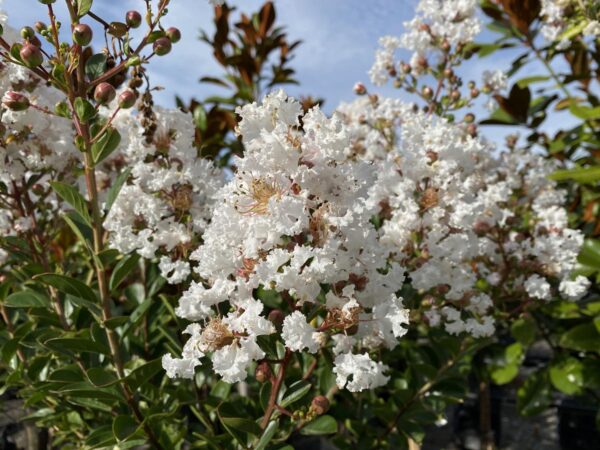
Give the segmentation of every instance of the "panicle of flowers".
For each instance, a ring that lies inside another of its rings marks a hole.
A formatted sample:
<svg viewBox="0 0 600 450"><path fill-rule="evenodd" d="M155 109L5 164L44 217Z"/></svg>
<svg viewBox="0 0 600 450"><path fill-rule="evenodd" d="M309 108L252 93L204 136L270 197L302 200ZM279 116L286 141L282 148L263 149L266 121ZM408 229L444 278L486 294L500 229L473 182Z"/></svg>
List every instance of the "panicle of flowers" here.
<svg viewBox="0 0 600 450"><path fill-rule="evenodd" d="M278 332L289 352L317 353L321 347L332 345L335 356L334 368L339 386L354 391L375 387L387 381L384 363L372 360L369 351L382 347L393 348L404 333L409 314L395 293L401 288L404 271L398 263L390 261L388 249L380 244L377 231L370 221L375 211L367 205L369 188L376 178L376 166L352 156L348 132L339 116L328 118L316 107L303 115L300 103L279 91L267 96L260 105L255 103L237 109L241 119L238 131L246 148L244 157L235 159L235 176L221 189L211 222L203 235L204 242L190 257L198 262L195 270L198 276L181 298L176 312L181 317L195 322L186 331L192 335L185 346L181 360L166 354L162 362L170 376L191 377L205 352L211 353L213 369L227 382L243 381L251 364L266 357L258 338ZM277 298L277 304L263 302L257 292L269 292ZM218 335L211 346L206 344L207 335Z"/></svg>
<svg viewBox="0 0 600 450"><path fill-rule="evenodd" d="M107 217L104 226L109 233L109 245L126 254L135 251L143 257L150 259L158 257L161 274L170 283L181 283L191 274L189 255L198 245L201 236L211 216L216 194L224 181L222 171L214 167L212 162L198 156L198 151L193 142L195 129L190 115L177 110L154 108L151 124L146 123L137 116L122 111L113 124L127 139L122 148L112 159L113 166L115 161L131 170L130 180L122 188Z"/></svg>
<svg viewBox="0 0 600 450"><path fill-rule="evenodd" d="M395 77L396 73L402 69L395 59L395 52L401 48L414 52L410 60L410 65L414 71L420 71L425 68L428 54L435 51L446 52L452 47L461 46L472 41L480 31L481 27L480 20L476 17L477 5L477 0L421 0L416 8L417 16L403 24L407 30L401 37L385 36L380 39L381 48L377 50L374 63L369 73L372 82L376 85L384 85L390 77Z"/></svg>
<svg viewBox="0 0 600 450"><path fill-rule="evenodd" d="M5 236L16 235L27 232L33 228L34 221L41 222L56 216L59 209L59 203L49 188L48 181L54 179L74 179L69 170L75 165L79 154L73 143L74 134L71 121L53 114L55 104L65 100L58 91L48 86L24 67L12 64L0 63L0 97L2 98L0 108L0 184L2 188L0 194L0 235ZM4 38L14 41L19 39L18 33L11 27L4 25ZM0 255L0 262L5 262L7 255L3 250Z"/></svg>
<svg viewBox="0 0 600 450"><path fill-rule="evenodd" d="M353 127L355 139L361 143L374 132L387 136L398 133L391 141L397 143L363 155L373 156L387 150L385 157L372 160L379 168L379 179L370 189L369 207L379 207L381 241L395 251L397 262L407 270L407 281L422 294L425 316L431 325L442 324L449 333L467 332L476 337L491 335L494 331L494 312L506 310L507 306L536 299L549 300L561 296L575 301L586 292L589 282L585 277L571 278L583 237L579 231L568 228L564 194L546 176L555 168L539 156L515 150L494 157L494 148L485 140L472 136L463 124L453 124L407 108L399 121L395 112L370 122L389 124L389 130L382 131L362 120Z"/></svg>

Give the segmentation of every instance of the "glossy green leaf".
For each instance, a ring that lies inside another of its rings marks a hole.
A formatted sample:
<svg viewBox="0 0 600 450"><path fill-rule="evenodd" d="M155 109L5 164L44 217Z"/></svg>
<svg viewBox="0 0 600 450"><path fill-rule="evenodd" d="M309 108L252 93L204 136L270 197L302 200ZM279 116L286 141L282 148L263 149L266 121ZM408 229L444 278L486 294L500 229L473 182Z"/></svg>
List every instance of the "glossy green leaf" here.
<svg viewBox="0 0 600 450"><path fill-rule="evenodd" d="M118 441L122 441L133 435L137 429L138 425L131 415L120 415L114 418L112 429L115 437Z"/></svg>
<svg viewBox="0 0 600 450"><path fill-rule="evenodd" d="M86 76L92 81L100 76L105 72L106 68L107 56L103 53L99 53L94 55L93 55L86 61L85 68Z"/></svg>
<svg viewBox="0 0 600 450"><path fill-rule="evenodd" d="M550 379L555 388L568 395L573 395L579 393L584 383L583 374L584 368L582 363L577 358L569 357L564 359L560 359L552 363L549 372Z"/></svg>
<svg viewBox="0 0 600 450"><path fill-rule="evenodd" d="M324 415L319 417L313 421L304 426L300 431L301 434L306 435L317 435L332 434L337 432L337 422L332 416L328 415Z"/></svg>
<svg viewBox="0 0 600 450"><path fill-rule="evenodd" d="M96 141L92 146L92 155L95 165L101 162L109 156L116 150L121 141L121 136L117 129L112 128L108 128L104 133L101 138Z"/></svg>
<svg viewBox="0 0 600 450"><path fill-rule="evenodd" d="M276 433L278 429L279 423L277 420L272 420L268 424L256 445L254 446L254 450L264 450L272 439Z"/></svg>
<svg viewBox="0 0 600 450"><path fill-rule="evenodd" d="M96 295L92 289L84 283L74 278L59 274L48 273L35 276L34 279L55 288L59 291L92 302L97 302L98 300Z"/></svg>
<svg viewBox="0 0 600 450"><path fill-rule="evenodd" d="M100 387L104 387L116 384L118 380L115 374L104 369L100 367L89 368L86 374L91 383L95 386Z"/></svg>
<svg viewBox="0 0 600 450"><path fill-rule="evenodd" d="M517 408L520 414L526 416L530 416L538 414L546 409L551 404L551 391L547 373L543 371L539 371L526 378L525 383L517 390Z"/></svg>
<svg viewBox="0 0 600 450"><path fill-rule="evenodd" d="M140 258L139 254L133 254L129 256L122 258L119 262L115 267L112 274L110 279L109 286L110 290L112 291L117 288L122 281L126 278L137 265Z"/></svg>
<svg viewBox="0 0 600 450"><path fill-rule="evenodd" d="M578 325L574 327L562 335L560 341L560 345L565 348L580 351L591 351L600 352L600 334L592 322Z"/></svg>
<svg viewBox="0 0 600 450"><path fill-rule="evenodd" d="M73 186L60 182L50 182L53 189L60 198L74 208L74 209L81 217L87 225L91 226L91 220L87 202L80 192Z"/></svg>
<svg viewBox="0 0 600 450"><path fill-rule="evenodd" d="M50 300L44 294L31 290L23 290L9 295L3 302L4 306L12 308L45 308L50 306Z"/></svg>
<svg viewBox="0 0 600 450"><path fill-rule="evenodd" d="M109 212L114 202L118 196L121 189L127 180L132 169L129 168L123 172L117 177L107 193L106 206L106 213Z"/></svg>
<svg viewBox="0 0 600 450"><path fill-rule="evenodd" d="M74 104L75 108L75 112L81 123L85 124L89 122L93 118L97 115L97 111L91 103L80 97L76 97Z"/></svg>
<svg viewBox="0 0 600 450"><path fill-rule="evenodd" d="M125 379L126 383L132 391L135 391L141 386L162 370L161 357L156 359L148 362L132 371Z"/></svg>
<svg viewBox="0 0 600 450"><path fill-rule="evenodd" d="M284 408L293 403L299 400L305 396L310 390L312 386L308 381L301 380L292 384L286 392L283 398L279 404Z"/></svg>
<svg viewBox="0 0 600 450"><path fill-rule="evenodd" d="M92 6L93 0L77 0L77 13L79 17L81 17L87 14L90 10Z"/></svg>

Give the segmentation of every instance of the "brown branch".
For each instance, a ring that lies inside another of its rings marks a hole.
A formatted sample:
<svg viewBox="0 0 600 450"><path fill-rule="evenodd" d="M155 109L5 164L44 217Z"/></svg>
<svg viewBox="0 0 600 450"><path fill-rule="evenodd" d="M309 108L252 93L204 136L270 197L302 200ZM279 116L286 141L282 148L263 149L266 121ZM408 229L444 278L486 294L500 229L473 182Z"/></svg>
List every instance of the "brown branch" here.
<svg viewBox="0 0 600 450"><path fill-rule="evenodd" d="M271 389L268 405L266 409L260 425L262 429L265 429L269 423L271 417L276 407L277 398L283 382L287 365L291 357L292 353L289 349L286 349L286 352L283 358L276 378Z"/></svg>

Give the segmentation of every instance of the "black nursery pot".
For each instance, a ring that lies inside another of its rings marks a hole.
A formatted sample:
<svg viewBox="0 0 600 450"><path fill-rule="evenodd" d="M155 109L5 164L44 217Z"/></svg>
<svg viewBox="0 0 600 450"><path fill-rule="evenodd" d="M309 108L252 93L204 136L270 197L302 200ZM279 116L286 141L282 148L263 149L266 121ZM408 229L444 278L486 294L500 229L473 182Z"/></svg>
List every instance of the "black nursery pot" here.
<svg viewBox="0 0 600 450"><path fill-rule="evenodd" d="M596 416L598 412L596 408L586 403L583 399L577 398L565 398L560 403L558 407L558 415L559 421L558 426L560 446L564 450L598 450L600 447L600 433L596 425Z"/></svg>

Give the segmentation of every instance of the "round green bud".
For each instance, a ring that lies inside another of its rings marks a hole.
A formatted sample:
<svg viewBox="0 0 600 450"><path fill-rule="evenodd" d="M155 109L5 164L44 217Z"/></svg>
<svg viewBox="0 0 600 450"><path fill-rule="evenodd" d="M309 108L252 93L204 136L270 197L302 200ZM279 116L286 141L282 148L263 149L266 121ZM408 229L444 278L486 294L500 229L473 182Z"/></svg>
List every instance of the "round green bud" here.
<svg viewBox="0 0 600 450"><path fill-rule="evenodd" d="M172 47L172 44L170 39L166 37L161 37L154 42L153 47L154 53L160 56L162 56L167 54L171 51Z"/></svg>

